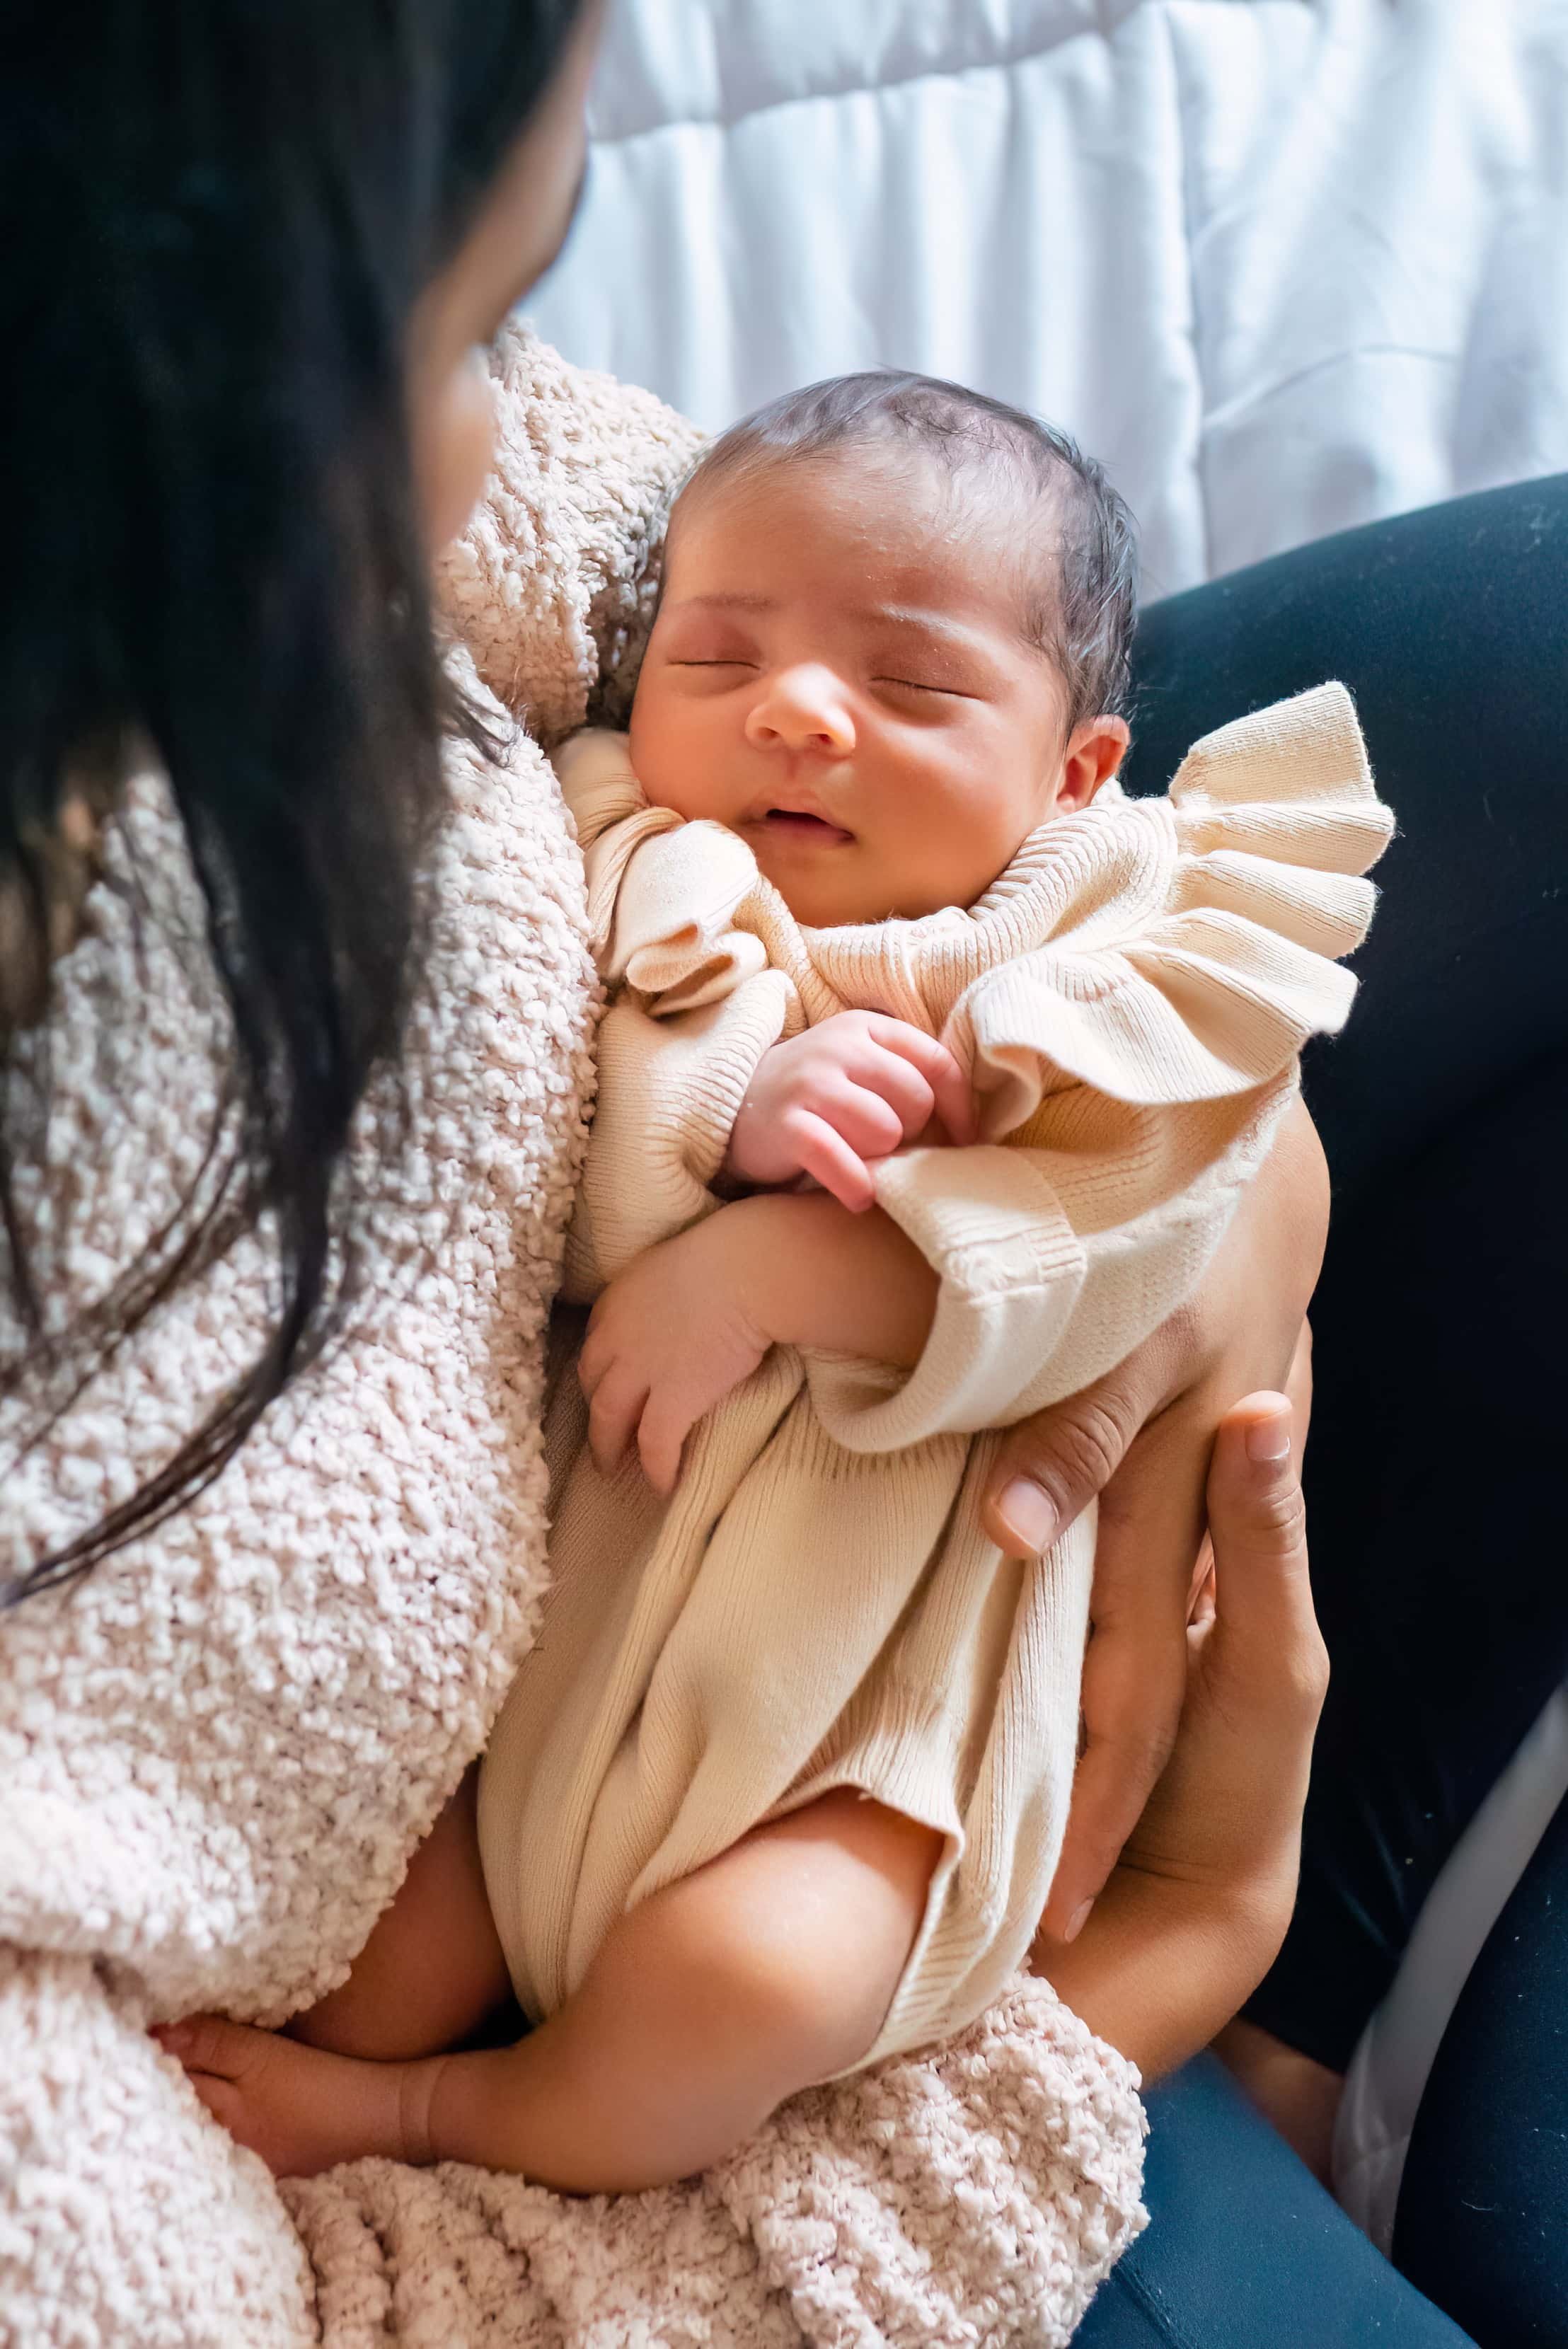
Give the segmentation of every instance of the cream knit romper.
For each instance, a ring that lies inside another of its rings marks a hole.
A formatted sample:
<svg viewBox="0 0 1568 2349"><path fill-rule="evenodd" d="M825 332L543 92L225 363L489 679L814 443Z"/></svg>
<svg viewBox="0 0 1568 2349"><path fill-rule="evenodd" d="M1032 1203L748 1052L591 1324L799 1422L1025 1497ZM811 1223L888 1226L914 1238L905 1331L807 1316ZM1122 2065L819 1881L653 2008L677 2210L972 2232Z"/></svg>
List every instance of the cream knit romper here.
<svg viewBox="0 0 1568 2349"><path fill-rule="evenodd" d="M797 925L738 834L646 804L619 735L578 736L556 761L587 860L593 939L610 998L600 1037L598 1107L567 1257L567 1297L587 1302L639 1252L721 1206L714 1186L750 1077L772 1043L847 1008L877 1009L942 1037L973 1078L982 1138L971 1147L908 1147L876 1169L878 1203L925 1254L941 1282L930 1340L913 1371L780 1349L692 1433L674 1497L660 1502L633 1464L606 1479L586 1451L586 1413L568 1363L548 1412L553 1583L542 1629L500 1716L483 1771L478 1824L488 1889L521 2004L539 2018L570 1995L616 1917L770 1818L846 1785L931 1826L945 1841L910 1957L868 2061L960 2030L983 2010L1023 1958L1052 1880L1073 1778L1095 1531L1092 1510L1039 1562L1004 1560L977 1524L996 1430L1084 1386L1120 1361L1194 1289L1296 1089L1302 1042L1344 1025L1355 983L1335 962L1363 938L1375 898L1365 874L1390 836L1348 694L1331 684L1209 735L1187 756L1166 798L1132 801L1111 784L1087 810L1042 825L974 907L813 933Z"/></svg>

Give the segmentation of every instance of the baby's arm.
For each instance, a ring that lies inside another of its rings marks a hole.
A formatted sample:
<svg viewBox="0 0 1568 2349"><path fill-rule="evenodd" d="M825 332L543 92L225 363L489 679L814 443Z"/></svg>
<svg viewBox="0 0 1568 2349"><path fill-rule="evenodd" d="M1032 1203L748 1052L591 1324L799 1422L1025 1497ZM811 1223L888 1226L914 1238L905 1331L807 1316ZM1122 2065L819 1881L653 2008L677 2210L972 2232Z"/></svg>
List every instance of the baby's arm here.
<svg viewBox="0 0 1568 2349"><path fill-rule="evenodd" d="M820 1194L761 1195L733 1203L636 1260L598 1299L579 1360L579 1374L589 1402L590 1444L602 1469L612 1470L634 1439L650 1482L663 1494L674 1488L684 1438L692 1426L756 1368L774 1343L867 1358L907 1369L919 1360L930 1330L938 1294L938 1277L912 1242L881 1211L852 1216L835 1198Z"/></svg>
<svg viewBox="0 0 1568 2349"><path fill-rule="evenodd" d="M934 1128L961 1144L971 1139L972 1110L968 1082L948 1048L904 1021L864 1012L840 1013L781 1043L793 996L782 972L759 970L721 1000L655 1016L628 991L610 1004L598 1035L599 1095L566 1253L564 1288L573 1301L590 1302L645 1250L701 1220L737 1189L788 1185L807 1175L857 1213L870 1207L876 1192L869 1165Z"/></svg>

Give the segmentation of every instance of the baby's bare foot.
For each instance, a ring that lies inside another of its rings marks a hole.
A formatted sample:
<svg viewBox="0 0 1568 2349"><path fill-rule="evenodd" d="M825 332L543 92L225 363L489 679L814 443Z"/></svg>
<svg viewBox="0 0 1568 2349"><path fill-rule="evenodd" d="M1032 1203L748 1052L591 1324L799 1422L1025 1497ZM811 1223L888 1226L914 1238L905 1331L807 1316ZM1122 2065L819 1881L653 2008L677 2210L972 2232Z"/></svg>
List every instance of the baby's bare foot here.
<svg viewBox="0 0 1568 2349"><path fill-rule="evenodd" d="M413 2076L432 2070L430 2064L376 2063L333 2054L220 2017L202 2015L154 2029L153 2036L182 2067L198 2096L217 2120L280 2177L308 2177L347 2160L371 2154L403 2159L427 2158L408 2139L425 2101Z"/></svg>

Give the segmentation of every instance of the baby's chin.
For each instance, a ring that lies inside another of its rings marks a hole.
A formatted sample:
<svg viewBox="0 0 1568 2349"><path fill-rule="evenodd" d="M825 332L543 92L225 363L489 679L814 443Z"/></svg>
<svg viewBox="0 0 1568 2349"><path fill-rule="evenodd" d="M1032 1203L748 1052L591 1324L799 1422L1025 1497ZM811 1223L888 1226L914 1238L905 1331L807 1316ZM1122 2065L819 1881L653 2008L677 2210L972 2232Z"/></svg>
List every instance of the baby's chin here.
<svg viewBox="0 0 1568 2349"><path fill-rule="evenodd" d="M805 861L796 856L769 856L765 843L754 843L759 871L774 886L795 921L806 929L827 929L874 925L902 917L919 917L955 902L933 893L912 895L852 850L823 851L818 870L805 869Z"/></svg>
<svg viewBox="0 0 1568 2349"><path fill-rule="evenodd" d="M786 868L760 854L757 867L778 892L794 918L805 928L815 929L857 926L887 918L888 908L885 899L879 908L845 877L805 874L794 861Z"/></svg>

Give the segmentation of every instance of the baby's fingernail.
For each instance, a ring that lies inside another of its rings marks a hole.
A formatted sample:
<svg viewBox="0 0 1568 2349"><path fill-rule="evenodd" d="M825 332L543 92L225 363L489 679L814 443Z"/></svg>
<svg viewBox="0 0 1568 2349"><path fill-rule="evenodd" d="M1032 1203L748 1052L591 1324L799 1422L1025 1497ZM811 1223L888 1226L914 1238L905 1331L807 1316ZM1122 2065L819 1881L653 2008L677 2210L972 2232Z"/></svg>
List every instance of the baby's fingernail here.
<svg viewBox="0 0 1568 2349"><path fill-rule="evenodd" d="M1247 1426L1245 1443L1249 1458L1258 1464L1277 1463L1288 1457L1291 1448L1291 1421L1288 1413L1282 1412L1273 1416L1252 1421Z"/></svg>
<svg viewBox="0 0 1568 2349"><path fill-rule="evenodd" d="M171 2054L177 2056L187 2051L192 2042L192 2033L190 2025L184 2022L151 2025L151 2035Z"/></svg>
<svg viewBox="0 0 1568 2349"><path fill-rule="evenodd" d="M1082 1930L1091 1912L1094 1904L1092 1899L1085 1899L1075 1911L1066 1927L1063 1939L1065 1943L1070 1943L1075 1940Z"/></svg>
<svg viewBox="0 0 1568 2349"><path fill-rule="evenodd" d="M1039 1554L1050 1547L1057 1533L1057 1511L1044 1489L1030 1479L1020 1477L1010 1482L1001 1494L997 1506L999 1516L1023 1554Z"/></svg>

